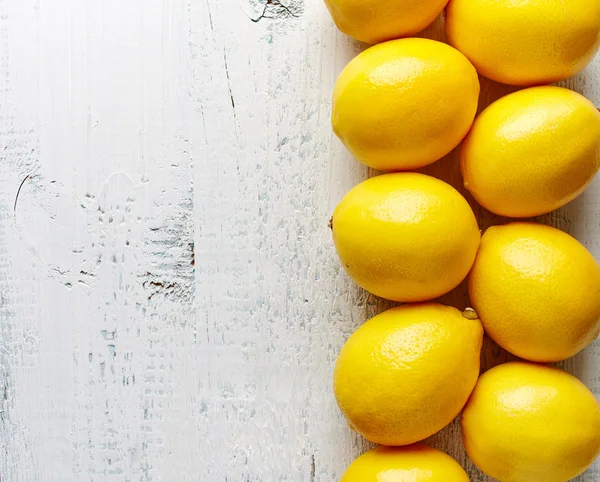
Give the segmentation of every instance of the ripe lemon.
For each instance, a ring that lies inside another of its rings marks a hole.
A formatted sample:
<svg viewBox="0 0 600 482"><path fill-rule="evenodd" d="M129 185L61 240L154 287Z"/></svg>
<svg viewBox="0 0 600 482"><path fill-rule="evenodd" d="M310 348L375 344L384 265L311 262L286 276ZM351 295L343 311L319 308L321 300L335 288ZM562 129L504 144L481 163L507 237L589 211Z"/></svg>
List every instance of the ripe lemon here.
<svg viewBox="0 0 600 482"><path fill-rule="evenodd" d="M417 444L406 447L377 447L365 453L353 462L342 477L340 482L469 482L469 478L459 464L449 456L440 451L422 444Z"/></svg>
<svg viewBox="0 0 600 482"><path fill-rule="evenodd" d="M592 255L576 240L560 230L540 224L519 222L489 228L482 237L481 245L468 281L470 299L487 332L497 343L510 352L522 358L534 361L547 362L562 360L574 355L594 340L600 330L600 267Z"/></svg>
<svg viewBox="0 0 600 482"><path fill-rule="evenodd" d="M334 132L357 159L374 168L385 171L408 170L427 165L443 157L459 144L471 126L477 109L479 86L476 70L462 54L448 45L428 39L412 38L386 42L367 49L352 60L344 69L337 80L333 94L332 121Z"/></svg>
<svg viewBox="0 0 600 482"><path fill-rule="evenodd" d="M456 47L468 57L482 75L499 82L516 85L530 85L551 83L572 76L584 68L594 57L600 42L600 0L451 0L446 9L446 30L450 44Z"/></svg>
<svg viewBox="0 0 600 482"><path fill-rule="evenodd" d="M349 274L361 287L378 296L397 301L424 301L441 296L457 286L467 275L475 258L481 236L474 214L466 200L451 186L435 178L417 173L396 173L378 176L367 180L356 186L344 197L335 210L332 220L333 237L341 262Z"/></svg>
<svg viewBox="0 0 600 482"><path fill-rule="evenodd" d="M461 167L466 187L483 207L497 214L512 217L529 217L549 212L562 206L580 194L591 181L600 167L600 114L593 104L584 97L570 90L557 87L545 86L526 89L502 98L491 105L477 118L461 149Z"/></svg>
<svg viewBox="0 0 600 482"><path fill-rule="evenodd" d="M373 44L388 40L410 36L427 27L442 11L448 0L404 0L400 2L392 0L324 0L335 23L341 31L361 41Z"/></svg>
<svg viewBox="0 0 600 482"><path fill-rule="evenodd" d="M470 319L454 308L434 303L405 305L391 309L367 321L350 337L341 350L334 371L334 390L337 401L351 428L373 442L385 445L408 445L434 434L452 421L464 406L477 380L483 331L481 324L477 319Z"/></svg>
<svg viewBox="0 0 600 482"><path fill-rule="evenodd" d="M463 441L468 455L483 472L503 482L565 482L583 472L596 458L600 449L600 408L593 394L577 378L557 368L522 362L514 362L495 367L482 376L463 412L462 421Z"/></svg>

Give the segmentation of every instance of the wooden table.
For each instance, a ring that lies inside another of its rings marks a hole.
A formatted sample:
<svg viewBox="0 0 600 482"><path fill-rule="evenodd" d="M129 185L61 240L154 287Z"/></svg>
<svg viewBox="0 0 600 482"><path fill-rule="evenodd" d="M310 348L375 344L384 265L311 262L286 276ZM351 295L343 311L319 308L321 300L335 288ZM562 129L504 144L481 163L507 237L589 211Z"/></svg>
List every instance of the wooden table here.
<svg viewBox="0 0 600 482"><path fill-rule="evenodd" d="M340 269L327 224L334 207L348 189L371 173L351 158L330 131L330 95L336 75L363 46L337 32L320 0L221 0L0 0L0 470L2 482L247 481L335 481L367 444L348 429L334 402L331 385L333 365L342 343L364 320L391 305L359 290ZM542 219L575 235L600 258L600 185L597 181L585 194L565 208ZM429 441L463 462L475 481L489 481L465 459L456 422ZM597 344L565 365L600 394ZM564 84L600 104L600 62ZM455 154L425 170L461 186ZM483 80L482 106L511 89ZM487 366L506 360L505 354L488 341L483 355ZM469 304L463 286L443 299L461 308ZM578 481L600 481L598 463ZM498 221L476 206L482 228ZM443 36L441 19L426 32L435 39Z"/></svg>

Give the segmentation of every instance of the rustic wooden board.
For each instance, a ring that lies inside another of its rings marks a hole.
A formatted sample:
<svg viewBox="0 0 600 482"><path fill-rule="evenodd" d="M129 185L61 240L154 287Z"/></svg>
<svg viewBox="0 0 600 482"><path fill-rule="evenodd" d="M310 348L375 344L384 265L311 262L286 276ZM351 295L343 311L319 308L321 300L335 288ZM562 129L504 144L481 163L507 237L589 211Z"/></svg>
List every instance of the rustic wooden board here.
<svg viewBox="0 0 600 482"><path fill-rule="evenodd" d="M363 46L336 31L321 1L236 0L0 0L0 473L2 482L125 481L335 481L367 444L348 429L336 407L331 388L332 365L344 340L367 318L390 305L355 288L338 265L327 224L333 208L349 188L371 174L350 157L333 135L329 125L330 94L336 75ZM600 185L597 181L585 194L565 208L542 219L575 235L600 258ZM430 440L463 463L474 481L489 481L465 459L456 422ZM599 394L599 353L596 345L565 365ZM600 104L600 62L565 84ZM461 186L455 154L425 170ZM510 89L483 80L482 107ZM487 367L507 358L498 348L487 342L483 358ZM463 286L443 299L462 308L468 303ZM600 481L598 463L579 481ZM441 19L425 33L434 38L442 38ZM477 207L482 227L498 221Z"/></svg>

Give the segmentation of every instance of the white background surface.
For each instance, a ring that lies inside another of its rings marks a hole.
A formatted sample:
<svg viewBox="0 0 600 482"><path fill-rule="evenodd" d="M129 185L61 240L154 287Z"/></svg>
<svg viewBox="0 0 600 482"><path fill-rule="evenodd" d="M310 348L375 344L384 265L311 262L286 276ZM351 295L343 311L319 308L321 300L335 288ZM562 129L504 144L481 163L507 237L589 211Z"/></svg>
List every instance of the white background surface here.
<svg viewBox="0 0 600 482"><path fill-rule="evenodd" d="M0 0L0 472L2 482L125 481L334 481L367 445L348 429L336 407L331 388L332 365L343 342L363 320L390 305L358 290L340 269L326 223L345 191L368 175L332 135L329 121L330 93L337 73L363 47L336 31L320 0L294 0L284 8L275 0ZM571 232L600 258L600 186L597 181L580 199L544 220ZM465 459L456 423L429 441L458 458L476 481L488 481ZM567 366L600 394L597 348L590 347ZM599 61L566 84L600 104ZM457 185L461 184L454 154L426 170ZM482 105L511 89L483 81ZM488 366L507 358L488 341L483 358ZM443 299L462 308L468 304L463 287ZM600 481L598 464L579 480ZM476 208L483 227L498 220ZM441 21L427 32L440 39Z"/></svg>

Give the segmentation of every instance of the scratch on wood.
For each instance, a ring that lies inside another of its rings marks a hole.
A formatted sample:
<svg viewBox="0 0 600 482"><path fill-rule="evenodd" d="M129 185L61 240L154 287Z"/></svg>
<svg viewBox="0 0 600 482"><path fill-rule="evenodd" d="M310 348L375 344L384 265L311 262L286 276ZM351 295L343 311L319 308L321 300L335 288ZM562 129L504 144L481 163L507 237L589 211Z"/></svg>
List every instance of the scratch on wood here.
<svg viewBox="0 0 600 482"><path fill-rule="evenodd" d="M228 67L226 51L224 49L223 54L224 64L228 85L229 97L230 97L233 110L234 119L236 116L235 107L235 103L231 87L231 81L229 71L229 67Z"/></svg>
<svg viewBox="0 0 600 482"><path fill-rule="evenodd" d="M28 174L22 181L20 184L15 197L14 203L13 210L16 216L16 211L18 199L22 188L25 182L29 179L30 175Z"/></svg>
<svg viewBox="0 0 600 482"><path fill-rule="evenodd" d="M226 50L224 50L223 53L224 65L227 81L228 90L230 99L233 111L233 119L236 144L239 148L240 144L238 129L238 122L235 103L231 86L231 81L227 59ZM239 173L239 161L236 168Z"/></svg>

